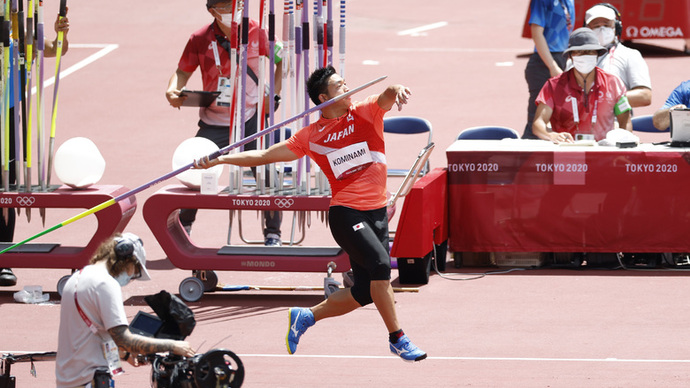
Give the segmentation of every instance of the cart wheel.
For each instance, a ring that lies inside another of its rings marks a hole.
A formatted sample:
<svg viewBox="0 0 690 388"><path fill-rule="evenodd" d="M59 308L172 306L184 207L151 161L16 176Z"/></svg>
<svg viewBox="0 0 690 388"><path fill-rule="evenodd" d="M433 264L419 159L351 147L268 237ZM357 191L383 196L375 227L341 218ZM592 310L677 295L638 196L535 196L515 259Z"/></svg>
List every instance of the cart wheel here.
<svg viewBox="0 0 690 388"><path fill-rule="evenodd" d="M65 275L58 280L57 285L57 291L60 296L62 296L63 291L66 284L69 279L70 279L71 275Z"/></svg>
<svg viewBox="0 0 690 388"><path fill-rule="evenodd" d="M194 276L202 281L204 288L204 292L210 292L215 291L216 287L218 284L218 278L216 273L212 270L198 270L194 272Z"/></svg>
<svg viewBox="0 0 690 388"><path fill-rule="evenodd" d="M180 284L179 289L179 293L182 299L188 302L195 302L199 300L202 296L204 291L204 286L201 280L195 277L188 277L183 280Z"/></svg>

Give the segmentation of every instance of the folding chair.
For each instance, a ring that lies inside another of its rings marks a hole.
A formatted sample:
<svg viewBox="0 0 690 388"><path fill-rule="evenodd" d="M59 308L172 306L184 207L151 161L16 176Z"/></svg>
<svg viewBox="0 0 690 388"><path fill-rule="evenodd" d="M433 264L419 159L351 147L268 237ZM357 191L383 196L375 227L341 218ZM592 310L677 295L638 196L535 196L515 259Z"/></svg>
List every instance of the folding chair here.
<svg viewBox="0 0 690 388"><path fill-rule="evenodd" d="M505 138L518 139L519 135L514 129L501 126L479 126L465 129L458 135L457 140L500 140Z"/></svg>
<svg viewBox="0 0 690 388"><path fill-rule="evenodd" d="M410 191L417 179L422 175L423 165L426 165L433 149L435 148L435 144L432 142L426 146L421 150L412 166L408 171L398 189L389 199L387 203L387 211L389 222L393 217L396 210L396 203L398 199L406 196ZM395 235L395 230L389 228L389 236L392 237Z"/></svg>
<svg viewBox="0 0 690 388"><path fill-rule="evenodd" d="M432 144L432 140L433 136L431 123L427 120L419 117L403 116L398 116L394 117L384 118L384 132L394 134L403 134L407 135L412 134L420 134L428 132L428 136L427 145ZM405 177L409 170L407 169L388 168L388 177ZM429 162L427 161L422 170L421 174L424 175L429 171Z"/></svg>

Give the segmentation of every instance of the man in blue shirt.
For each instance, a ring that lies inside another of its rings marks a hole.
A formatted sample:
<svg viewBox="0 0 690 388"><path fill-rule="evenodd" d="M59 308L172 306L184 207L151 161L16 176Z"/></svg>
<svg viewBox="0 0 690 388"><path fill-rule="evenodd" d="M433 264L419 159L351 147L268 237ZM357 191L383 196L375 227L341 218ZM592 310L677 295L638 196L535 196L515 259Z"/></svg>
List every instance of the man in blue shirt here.
<svg viewBox="0 0 690 388"><path fill-rule="evenodd" d="M684 109L690 106L690 80L688 80L683 82L673 90L663 106L653 114L653 123L656 128L662 131L669 127L670 123L670 111L674 109Z"/></svg>
<svg viewBox="0 0 690 388"><path fill-rule="evenodd" d="M524 72L529 91L528 116L522 138L533 139L537 138L532 132L532 124L537 108L535 101L544 84L549 78L560 75L565 67L566 58L562 56L562 52L568 47L568 40L571 32L574 28L575 13L574 0L532 0L530 4L530 15L529 22L532 38L535 44L535 50L529 60Z"/></svg>

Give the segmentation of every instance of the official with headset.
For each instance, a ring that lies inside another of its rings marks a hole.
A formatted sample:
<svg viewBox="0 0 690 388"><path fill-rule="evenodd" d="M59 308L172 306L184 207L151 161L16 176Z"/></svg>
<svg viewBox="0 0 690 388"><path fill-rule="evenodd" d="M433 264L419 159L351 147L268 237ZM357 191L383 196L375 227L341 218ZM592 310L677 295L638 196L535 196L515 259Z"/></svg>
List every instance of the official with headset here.
<svg viewBox="0 0 690 388"><path fill-rule="evenodd" d="M609 73L616 75L622 80L627 89L626 96L631 107L639 107L651 105L652 99L651 81L648 66L639 51L625 46L620 42L623 26L620 13L617 8L608 3L600 3L587 10L585 14L584 25L594 31L601 45L607 49L607 53L599 58L597 66Z"/></svg>
<svg viewBox="0 0 690 388"><path fill-rule="evenodd" d="M151 280L145 265L146 261L145 253L141 239L132 233L123 233L107 240L100 246L88 265L72 275L65 285L62 293L57 357L56 358L56 387L61 388L85 387L89 388L114 386L111 380L113 376L122 373L121 360L127 361L134 366L139 366L136 355L171 351L178 355L189 357L195 356L188 342L148 338L130 333L124 308L121 289L133 279Z"/></svg>

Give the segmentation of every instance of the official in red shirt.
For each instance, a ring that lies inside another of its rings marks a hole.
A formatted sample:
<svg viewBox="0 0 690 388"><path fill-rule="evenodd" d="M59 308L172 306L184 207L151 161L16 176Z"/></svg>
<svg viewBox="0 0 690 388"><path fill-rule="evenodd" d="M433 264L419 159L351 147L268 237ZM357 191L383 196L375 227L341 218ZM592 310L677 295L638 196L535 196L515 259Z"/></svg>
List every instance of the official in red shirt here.
<svg viewBox="0 0 690 388"><path fill-rule="evenodd" d="M571 59L574 65L572 69L548 80L536 100L538 106L532 132L539 138L552 141L555 143L572 142L576 134L592 134L597 141L604 139L608 131L614 129L617 120L619 127L632 131L630 116L631 107L625 94L626 88L619 78L596 67L598 57L606 53L606 49L600 45L594 32L587 27L576 29L570 36L568 48L563 54ZM550 121L552 132L547 131L547 125Z"/></svg>

